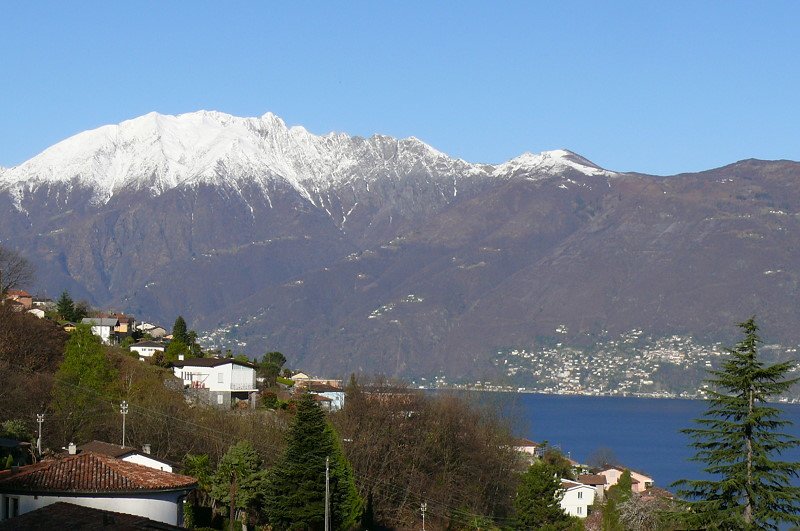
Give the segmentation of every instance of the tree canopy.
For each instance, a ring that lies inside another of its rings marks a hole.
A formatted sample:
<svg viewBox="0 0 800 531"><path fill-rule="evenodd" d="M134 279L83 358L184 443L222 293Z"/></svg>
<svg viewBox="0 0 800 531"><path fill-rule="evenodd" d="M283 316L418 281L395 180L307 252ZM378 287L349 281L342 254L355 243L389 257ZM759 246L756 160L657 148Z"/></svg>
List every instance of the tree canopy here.
<svg viewBox="0 0 800 531"><path fill-rule="evenodd" d="M321 529L324 525L325 477L326 458L329 458L331 529L349 529L357 523L361 515L363 503L356 490L352 470L343 453L338 438L323 412L310 395L306 394L297 403L296 415L290 429L286 451L276 465L270 470L266 509L270 524L276 529L303 528Z"/></svg>
<svg viewBox="0 0 800 531"><path fill-rule="evenodd" d="M89 405L96 406L99 400L104 403L114 398L117 373L107 357L100 339L92 334L90 325L78 325L67 341L63 360L56 373L53 391L53 406L59 416L65 420L66 436L76 436L84 425L90 425L99 418Z"/></svg>
<svg viewBox="0 0 800 531"><path fill-rule="evenodd" d="M564 493L557 467L539 460L531 465L523 475L519 484L514 504L517 516L518 526L525 529L538 529L557 530L568 529L573 526L573 521L561 508L560 501Z"/></svg>
<svg viewBox="0 0 800 531"><path fill-rule="evenodd" d="M709 407L702 417L694 421L697 426L683 430L692 440L691 446L697 451L692 460L704 463L709 479L677 481L678 494L688 499L688 511L684 512L689 528L742 529L777 529L780 523L800 524L800 487L790 485L791 478L798 478L800 463L783 461L778 458L784 451L800 446L800 440L781 432L790 422L781 418L781 411L767 403L789 389L797 380L786 376L796 365L789 361L767 366L758 357L758 347L761 342L756 321L752 318L738 325L744 336L733 348L726 349L727 357L720 369L711 372L707 402Z"/></svg>

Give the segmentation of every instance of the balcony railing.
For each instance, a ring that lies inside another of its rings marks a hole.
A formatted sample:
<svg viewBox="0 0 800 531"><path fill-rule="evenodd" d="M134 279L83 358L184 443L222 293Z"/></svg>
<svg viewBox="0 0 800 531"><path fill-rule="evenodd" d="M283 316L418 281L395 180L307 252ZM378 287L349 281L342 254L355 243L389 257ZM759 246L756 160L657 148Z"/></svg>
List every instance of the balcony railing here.
<svg viewBox="0 0 800 531"><path fill-rule="evenodd" d="M230 388L230 389L234 391L239 390L243 391L246 390L256 390L257 388L255 384L256 383L231 383Z"/></svg>

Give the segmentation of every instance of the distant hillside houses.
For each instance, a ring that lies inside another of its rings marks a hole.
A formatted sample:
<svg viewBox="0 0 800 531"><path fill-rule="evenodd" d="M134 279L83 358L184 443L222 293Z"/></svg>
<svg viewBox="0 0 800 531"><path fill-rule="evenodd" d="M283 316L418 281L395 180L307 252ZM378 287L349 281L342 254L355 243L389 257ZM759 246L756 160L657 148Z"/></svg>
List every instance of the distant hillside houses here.
<svg viewBox="0 0 800 531"><path fill-rule="evenodd" d="M559 503L563 511L569 515L584 519L592 512L592 507L595 501L602 502L609 488L617 484L624 471L629 471L631 475L631 491L636 494L658 498L671 497L669 492L654 487L654 480L645 474L617 465L605 465L599 468L593 469L569 458L574 479L561 478L561 485L564 493ZM543 458L548 450L546 444L537 443L523 438L514 440L514 449L524 455L529 464Z"/></svg>

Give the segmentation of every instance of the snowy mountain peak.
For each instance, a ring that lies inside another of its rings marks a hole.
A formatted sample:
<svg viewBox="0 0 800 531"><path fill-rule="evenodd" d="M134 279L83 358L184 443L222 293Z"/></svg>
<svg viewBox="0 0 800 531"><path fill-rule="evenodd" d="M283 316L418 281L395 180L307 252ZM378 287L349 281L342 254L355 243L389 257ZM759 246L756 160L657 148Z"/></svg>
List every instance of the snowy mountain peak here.
<svg viewBox="0 0 800 531"><path fill-rule="evenodd" d="M107 125L72 136L16 167L0 171L0 189L11 189L12 195L18 197L42 184L62 182L91 188L94 202L103 203L122 189L149 190L156 195L177 186L203 183L218 184L239 188L245 183L268 187L271 182L284 182L312 201L310 190L323 190L339 183L369 182L382 178L400 179L412 173L453 182L456 178L510 176L519 172L560 172L570 169L593 175L607 173L587 160L569 151L559 150L535 154L527 153L499 166L478 165L452 158L414 137L402 139L381 135L364 138L334 132L318 137L300 126L288 127L281 118L269 112L254 118L237 117L222 112L202 110L178 115L165 115L154 112L113 125Z"/></svg>
<svg viewBox="0 0 800 531"><path fill-rule="evenodd" d="M495 166L494 174L511 176L521 173L562 173L568 170L574 170L586 175L607 176L615 175L615 173L605 170L583 157L571 151L563 149L544 151L537 154L526 152L505 163Z"/></svg>

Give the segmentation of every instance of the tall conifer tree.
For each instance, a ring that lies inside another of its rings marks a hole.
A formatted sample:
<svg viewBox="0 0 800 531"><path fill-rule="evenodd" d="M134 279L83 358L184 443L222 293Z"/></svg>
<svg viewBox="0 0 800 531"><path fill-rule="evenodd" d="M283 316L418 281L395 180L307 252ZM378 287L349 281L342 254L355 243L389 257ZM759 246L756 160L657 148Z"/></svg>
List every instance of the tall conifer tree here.
<svg viewBox="0 0 800 531"><path fill-rule="evenodd" d="M691 529L777 529L781 522L800 524L800 487L790 485L791 478L798 478L800 463L783 461L778 458L784 451L800 446L800 440L781 432L790 422L780 418L781 410L768 405L768 401L787 391L798 380L786 378L795 364L790 361L767 366L758 358L758 346L761 342L756 321L752 318L738 325L745 336L733 349L727 349L728 356L721 369L711 372L708 408L703 417L694 421L698 426L683 430L693 441L691 445L698 451L693 459L706 464L704 470L711 478L700 480L681 480L674 484L680 488L678 493L688 499L688 510L684 514Z"/></svg>
<svg viewBox="0 0 800 531"><path fill-rule="evenodd" d="M325 417L324 413L310 395L306 394L297 402L297 412L288 436L288 445L278 464L270 470L268 493L265 506L270 525L275 529L323 529L325 509L325 458L330 457L330 498L331 530L349 529L356 525L361 515L363 503L356 490L352 470L344 455L337 436Z"/></svg>

